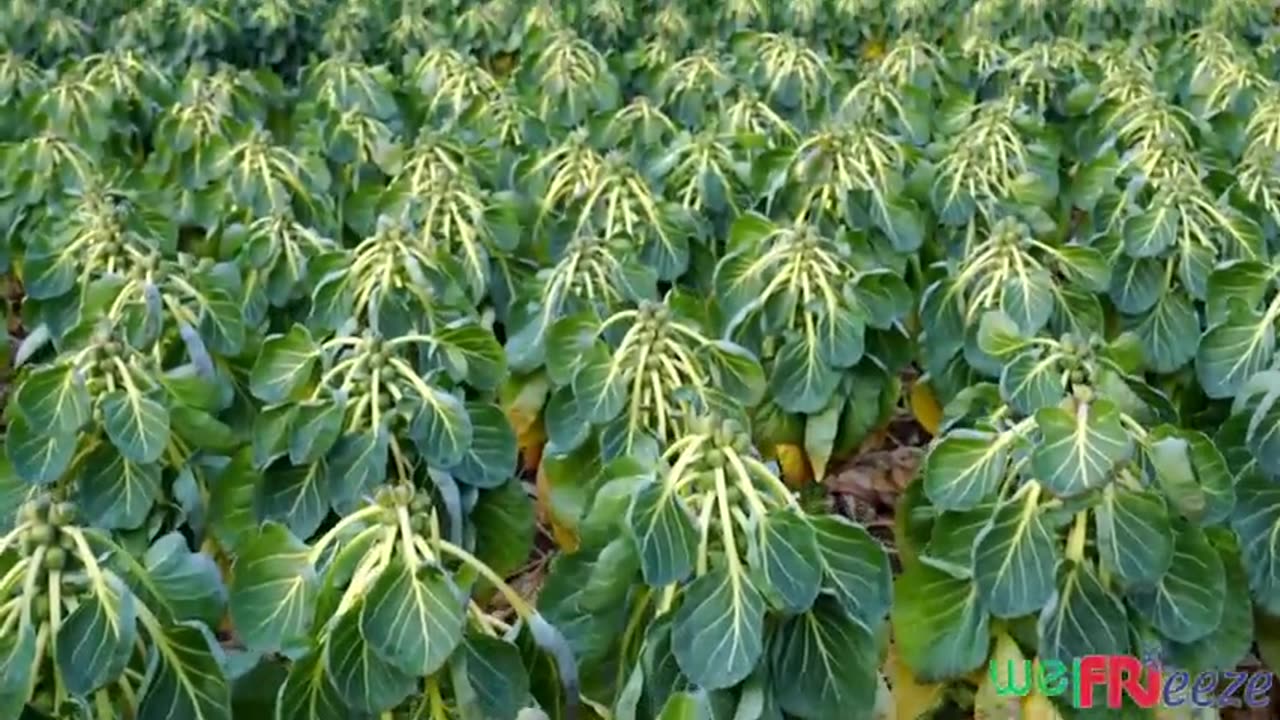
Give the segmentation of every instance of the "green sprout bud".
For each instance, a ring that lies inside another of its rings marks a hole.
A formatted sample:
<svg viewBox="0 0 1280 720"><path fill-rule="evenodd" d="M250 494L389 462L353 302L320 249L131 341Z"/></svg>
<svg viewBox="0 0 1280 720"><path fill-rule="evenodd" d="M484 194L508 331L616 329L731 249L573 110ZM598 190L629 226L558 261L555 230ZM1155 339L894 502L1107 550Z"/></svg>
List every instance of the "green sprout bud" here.
<svg viewBox="0 0 1280 720"><path fill-rule="evenodd" d="M394 497L396 504L406 506L410 504L413 500L414 494L414 490L412 486L405 484L401 484L394 487Z"/></svg>
<svg viewBox="0 0 1280 720"><path fill-rule="evenodd" d="M52 508L50 514L50 521L56 525L61 525L72 524L76 522L78 514L78 507L74 502L60 502Z"/></svg>
<svg viewBox="0 0 1280 720"><path fill-rule="evenodd" d="M384 507L391 507L394 503L394 496L391 488L385 485L378 488L375 494L375 501L377 505Z"/></svg>
<svg viewBox="0 0 1280 720"><path fill-rule="evenodd" d="M53 526L46 523L41 523L34 526L30 529L29 537L32 544L37 545L48 545L53 543L57 534Z"/></svg>
<svg viewBox="0 0 1280 720"><path fill-rule="evenodd" d="M65 568L67 558L67 554L61 547L55 546L48 549L44 558L44 569L51 571L59 571Z"/></svg>
<svg viewBox="0 0 1280 720"><path fill-rule="evenodd" d="M713 469L719 469L724 467L725 463L725 456L721 450L712 448L705 453L704 460L709 467Z"/></svg>
<svg viewBox="0 0 1280 720"><path fill-rule="evenodd" d="M689 424L689 429L692 434L703 435L710 434L712 430L712 424L710 419L705 416L699 416L692 419Z"/></svg>

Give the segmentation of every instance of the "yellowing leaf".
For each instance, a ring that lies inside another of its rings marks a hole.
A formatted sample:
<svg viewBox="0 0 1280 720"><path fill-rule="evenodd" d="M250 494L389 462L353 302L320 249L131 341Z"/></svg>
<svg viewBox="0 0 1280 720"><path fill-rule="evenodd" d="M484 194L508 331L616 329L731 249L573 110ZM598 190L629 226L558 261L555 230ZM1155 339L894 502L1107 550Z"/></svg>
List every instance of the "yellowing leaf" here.
<svg viewBox="0 0 1280 720"><path fill-rule="evenodd" d="M909 400L912 412L917 422L932 435L937 435L942 417L942 409L931 387L926 381L918 380L912 383Z"/></svg>
<svg viewBox="0 0 1280 720"><path fill-rule="evenodd" d="M542 412L549 390L548 379L540 374L527 378L509 378L500 391L500 402L504 413L515 432L520 456L525 468L531 471L536 469L539 465L543 448L547 438L542 416Z"/></svg>
<svg viewBox="0 0 1280 720"><path fill-rule="evenodd" d="M802 447L792 444L780 444L775 447L775 452L783 477L787 484L793 488L799 488L809 483L813 478L813 473L806 452Z"/></svg>
<svg viewBox="0 0 1280 720"><path fill-rule="evenodd" d="M1022 702L1022 720L1063 720L1056 707L1049 698L1038 693L1031 693Z"/></svg>
<svg viewBox="0 0 1280 720"><path fill-rule="evenodd" d="M554 511L554 505L551 496L554 491L541 463L537 467L535 483L539 515L551 528L553 537L558 547L567 552L577 551L579 540L576 530L564 522Z"/></svg>
<svg viewBox="0 0 1280 720"><path fill-rule="evenodd" d="M894 720L916 720L934 710L943 700L946 687L943 683L922 683L917 680L913 672L900 658L894 648L890 646L886 663L886 670L891 683L894 712L893 716Z"/></svg>
<svg viewBox="0 0 1280 720"><path fill-rule="evenodd" d="M1001 690L1008 688L1030 688L1033 682L1033 676L1029 675L1029 665L1015 641L1003 632L996 634L995 648L991 660L994 664L997 677L993 680L990 670L986 668L980 671L982 677L975 697L974 720L1020 720L1024 696L1013 694L1002 694Z"/></svg>

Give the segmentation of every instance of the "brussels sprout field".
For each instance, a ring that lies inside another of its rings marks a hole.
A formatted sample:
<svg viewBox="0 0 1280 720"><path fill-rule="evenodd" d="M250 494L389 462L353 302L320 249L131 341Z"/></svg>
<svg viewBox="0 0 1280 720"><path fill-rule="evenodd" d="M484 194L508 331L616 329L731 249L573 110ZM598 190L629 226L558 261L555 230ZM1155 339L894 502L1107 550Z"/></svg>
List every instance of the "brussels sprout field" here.
<svg viewBox="0 0 1280 720"><path fill-rule="evenodd" d="M144 0L0 0L0 271L5 279L3 460L0 464L0 718L126 720L710 720L1157 717L1149 708L1071 708L1070 695L1001 697L990 665L1133 654L1196 674L1280 665L1280 20L1270 0ZM843 512L824 481L913 415L923 458L881 534Z"/></svg>

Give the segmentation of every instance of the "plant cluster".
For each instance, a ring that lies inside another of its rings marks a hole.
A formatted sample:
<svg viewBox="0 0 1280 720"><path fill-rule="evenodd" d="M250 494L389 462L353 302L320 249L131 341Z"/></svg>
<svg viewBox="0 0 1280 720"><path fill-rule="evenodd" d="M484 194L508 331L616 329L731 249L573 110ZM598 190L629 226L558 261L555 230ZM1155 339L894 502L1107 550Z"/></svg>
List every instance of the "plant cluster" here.
<svg viewBox="0 0 1280 720"><path fill-rule="evenodd" d="M4 1L0 11L0 269L7 273L7 383L0 485L0 718L358 718L864 718L884 696L884 657L895 657L894 694L932 686L926 711L984 702L988 660L1148 654L1195 672L1233 668L1256 645L1266 657L1280 644L1280 263L1280 44L1270 3L1259 0L919 0L669 1L647 0L109 0ZM800 489L882 430L907 399L935 437L896 514L896 565L878 538ZM529 565L540 523L554 538L535 598L511 580Z"/></svg>

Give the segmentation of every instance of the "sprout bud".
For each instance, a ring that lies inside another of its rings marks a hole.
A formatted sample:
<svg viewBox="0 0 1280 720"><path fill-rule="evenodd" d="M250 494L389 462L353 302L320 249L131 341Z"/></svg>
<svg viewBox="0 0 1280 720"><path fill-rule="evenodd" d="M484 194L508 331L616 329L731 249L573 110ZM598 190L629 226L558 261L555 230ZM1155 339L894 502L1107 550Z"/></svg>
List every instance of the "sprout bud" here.
<svg viewBox="0 0 1280 720"><path fill-rule="evenodd" d="M48 545L52 543L57 535L55 529L52 525L45 523L41 523L33 526L30 530L29 535L30 542L34 545Z"/></svg>
<svg viewBox="0 0 1280 720"><path fill-rule="evenodd" d="M51 571L59 571L65 568L67 557L67 552L60 547L55 546L48 549L44 558L44 569Z"/></svg>

